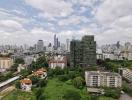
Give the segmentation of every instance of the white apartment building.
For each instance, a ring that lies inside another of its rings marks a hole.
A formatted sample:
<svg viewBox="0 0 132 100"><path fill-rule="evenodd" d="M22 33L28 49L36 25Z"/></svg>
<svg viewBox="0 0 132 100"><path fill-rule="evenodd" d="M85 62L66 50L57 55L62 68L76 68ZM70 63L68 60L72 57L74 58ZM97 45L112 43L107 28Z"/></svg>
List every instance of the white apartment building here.
<svg viewBox="0 0 132 100"><path fill-rule="evenodd" d="M120 75L126 79L130 82L132 82L132 70L131 70L127 68L119 68L118 70Z"/></svg>
<svg viewBox="0 0 132 100"><path fill-rule="evenodd" d="M85 79L87 87L121 87L122 85L122 80L121 76L117 73L106 72L94 71L86 71L85 74Z"/></svg>
<svg viewBox="0 0 132 100"><path fill-rule="evenodd" d="M13 60L9 57L0 57L0 70L4 70L3 69L5 70L10 69L13 64Z"/></svg>
<svg viewBox="0 0 132 100"><path fill-rule="evenodd" d="M54 56L54 57L50 59L49 64L49 65L51 69L56 69L54 68L58 67L62 69L67 66L67 61L65 56L57 55L59 56Z"/></svg>

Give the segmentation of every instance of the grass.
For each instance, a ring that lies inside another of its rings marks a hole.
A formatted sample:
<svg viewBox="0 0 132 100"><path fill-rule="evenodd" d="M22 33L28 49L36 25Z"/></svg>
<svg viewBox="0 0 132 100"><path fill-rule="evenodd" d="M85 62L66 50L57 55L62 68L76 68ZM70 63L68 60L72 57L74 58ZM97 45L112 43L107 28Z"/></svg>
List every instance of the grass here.
<svg viewBox="0 0 132 100"><path fill-rule="evenodd" d="M82 100L87 100L86 97L87 97L86 90L85 89L79 90L81 89L76 89L72 84L71 86L70 82L63 82L57 81L59 80L55 78L50 80L49 79L48 84L45 89L44 89L47 100L63 100L63 96L66 91L69 90L74 90L80 93L80 94L82 98Z"/></svg>
<svg viewBox="0 0 132 100"><path fill-rule="evenodd" d="M117 100L109 97L101 96L100 95L99 100Z"/></svg>
<svg viewBox="0 0 132 100"><path fill-rule="evenodd" d="M15 90L8 95L1 100L35 100L35 98L32 93L24 92L23 92L19 90Z"/></svg>
<svg viewBox="0 0 132 100"><path fill-rule="evenodd" d="M46 99L47 100L64 100L63 97L64 93L68 90L73 90L79 92L79 93L81 96L81 100L89 100L86 98L90 95L88 95L85 88L80 90L80 89L75 88L71 83L71 81L63 82L60 81L56 78L52 78L54 79L49 79L48 82L47 86L41 89L45 90L44 91L43 94L45 95ZM16 90L12 92L3 99L4 100L36 100L35 97L35 95L33 93L23 92L19 90ZM111 98L110 98L102 96L101 97L100 95L99 100L116 100Z"/></svg>

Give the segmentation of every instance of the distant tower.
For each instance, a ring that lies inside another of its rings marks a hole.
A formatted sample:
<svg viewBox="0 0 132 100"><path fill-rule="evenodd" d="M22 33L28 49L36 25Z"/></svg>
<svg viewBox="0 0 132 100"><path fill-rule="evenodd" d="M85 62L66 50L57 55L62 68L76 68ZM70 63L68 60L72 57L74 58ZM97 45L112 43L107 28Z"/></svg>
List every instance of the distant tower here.
<svg viewBox="0 0 132 100"><path fill-rule="evenodd" d="M55 33L54 38L54 50L58 49L57 48L57 38Z"/></svg>
<svg viewBox="0 0 132 100"><path fill-rule="evenodd" d="M66 39L66 49L69 53L70 49L70 40L68 39Z"/></svg>
<svg viewBox="0 0 132 100"><path fill-rule="evenodd" d="M37 52L43 52L44 48L44 44L43 40L38 40L37 45Z"/></svg>
<svg viewBox="0 0 132 100"><path fill-rule="evenodd" d="M118 41L116 45L119 50L120 47L120 41Z"/></svg>

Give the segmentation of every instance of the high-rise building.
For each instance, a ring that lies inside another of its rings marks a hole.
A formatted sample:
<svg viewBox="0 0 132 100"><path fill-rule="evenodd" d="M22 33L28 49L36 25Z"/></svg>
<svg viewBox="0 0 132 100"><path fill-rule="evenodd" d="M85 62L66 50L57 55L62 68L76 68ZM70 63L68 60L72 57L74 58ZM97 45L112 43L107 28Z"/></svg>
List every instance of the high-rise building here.
<svg viewBox="0 0 132 100"><path fill-rule="evenodd" d="M60 42L58 38L58 36L57 38L55 33L54 38L54 50L55 50L59 49L57 48L60 47Z"/></svg>
<svg viewBox="0 0 132 100"><path fill-rule="evenodd" d="M88 67L86 66L96 65L96 42L94 40L94 36L92 35L89 36L89 35L85 36L84 36L81 41L79 40L72 40L70 46L70 57L71 61L69 62L71 62L71 66L75 67L76 66L81 66Z"/></svg>
<svg viewBox="0 0 132 100"><path fill-rule="evenodd" d="M43 52L44 48L44 44L43 40L38 40L37 45L37 52Z"/></svg>
<svg viewBox="0 0 132 100"><path fill-rule="evenodd" d="M66 49L69 53L70 49L70 40L68 39L66 39Z"/></svg>

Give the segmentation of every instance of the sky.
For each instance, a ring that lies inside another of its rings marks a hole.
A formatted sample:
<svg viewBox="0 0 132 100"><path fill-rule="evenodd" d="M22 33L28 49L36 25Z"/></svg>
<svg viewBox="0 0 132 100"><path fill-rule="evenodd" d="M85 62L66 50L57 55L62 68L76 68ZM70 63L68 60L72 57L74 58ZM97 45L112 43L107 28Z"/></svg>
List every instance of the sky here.
<svg viewBox="0 0 132 100"><path fill-rule="evenodd" d="M96 40L98 45L115 43L118 41L125 42L130 41L128 42L132 42L132 0L0 0L0 44L27 44L31 45L35 43L40 39L44 40L45 44L48 44L49 42L53 42L53 37L56 33L58 37L61 42L65 43L66 39L73 39L71 38L79 39L84 35L95 35L95 42Z"/></svg>

